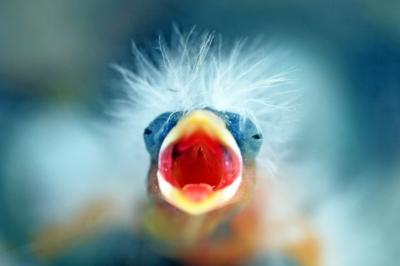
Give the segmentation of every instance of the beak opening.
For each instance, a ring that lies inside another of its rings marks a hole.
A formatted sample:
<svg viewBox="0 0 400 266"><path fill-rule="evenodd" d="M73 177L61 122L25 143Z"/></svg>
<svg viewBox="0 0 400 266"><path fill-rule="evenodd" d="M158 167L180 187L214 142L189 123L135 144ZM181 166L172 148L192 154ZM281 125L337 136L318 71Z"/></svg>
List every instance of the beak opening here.
<svg viewBox="0 0 400 266"><path fill-rule="evenodd" d="M167 136L163 142L160 151L157 176L160 190L164 198L172 205L190 214L200 214L223 206L235 195L241 182L242 162L240 151L233 136L227 129L223 120L210 111L196 110L183 117Z"/></svg>

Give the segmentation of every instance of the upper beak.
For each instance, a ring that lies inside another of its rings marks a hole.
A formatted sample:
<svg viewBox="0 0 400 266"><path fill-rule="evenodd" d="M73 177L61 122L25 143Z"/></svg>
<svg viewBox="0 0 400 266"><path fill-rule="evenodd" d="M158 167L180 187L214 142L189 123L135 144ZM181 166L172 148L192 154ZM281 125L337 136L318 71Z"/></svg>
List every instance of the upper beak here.
<svg viewBox="0 0 400 266"><path fill-rule="evenodd" d="M219 208L228 203L236 193L242 180L242 159L240 150L234 138L227 128L224 121L214 113L206 110L195 110L184 116L168 134L162 143L159 155L157 178L160 190L165 200L177 208L190 214L197 215Z"/></svg>

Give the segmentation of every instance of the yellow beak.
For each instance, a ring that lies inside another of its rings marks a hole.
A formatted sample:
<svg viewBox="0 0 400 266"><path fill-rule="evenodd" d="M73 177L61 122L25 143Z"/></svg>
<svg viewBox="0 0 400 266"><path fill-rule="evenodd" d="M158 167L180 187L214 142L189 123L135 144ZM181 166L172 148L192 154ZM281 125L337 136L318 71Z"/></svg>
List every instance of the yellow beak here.
<svg viewBox="0 0 400 266"><path fill-rule="evenodd" d="M224 121L211 111L203 110L195 110L183 117L164 139L160 151L157 175L158 184L162 195L167 202L179 209L191 215L199 215L226 205L235 195L242 181L242 159L239 148L234 138L227 128Z"/></svg>

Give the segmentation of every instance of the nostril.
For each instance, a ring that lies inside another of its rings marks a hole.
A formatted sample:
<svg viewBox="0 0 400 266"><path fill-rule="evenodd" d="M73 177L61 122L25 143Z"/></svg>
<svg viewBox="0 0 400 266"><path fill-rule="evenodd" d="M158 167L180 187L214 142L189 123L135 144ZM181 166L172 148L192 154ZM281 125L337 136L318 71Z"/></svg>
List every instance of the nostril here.
<svg viewBox="0 0 400 266"><path fill-rule="evenodd" d="M146 128L144 132L145 135L150 135L152 132L152 130L151 130L147 128Z"/></svg>
<svg viewBox="0 0 400 266"><path fill-rule="evenodd" d="M261 139L261 135L260 134L256 134L251 137L254 139Z"/></svg>

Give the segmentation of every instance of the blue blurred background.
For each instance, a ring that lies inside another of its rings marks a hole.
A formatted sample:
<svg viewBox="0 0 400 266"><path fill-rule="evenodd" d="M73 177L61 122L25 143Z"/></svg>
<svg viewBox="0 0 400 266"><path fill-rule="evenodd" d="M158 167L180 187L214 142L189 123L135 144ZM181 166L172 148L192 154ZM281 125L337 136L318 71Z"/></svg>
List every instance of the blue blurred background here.
<svg viewBox="0 0 400 266"><path fill-rule="evenodd" d="M2 141L9 136L10 124L21 122L25 116L48 105L58 105L67 106L91 113L98 108L100 96L110 92L110 82L113 72L109 67L110 63L129 63L131 55L131 40L141 44L155 39L159 33L169 33L173 21L186 30L196 24L199 28L218 32L227 38L248 37L261 35L299 50L304 54L304 60L314 60L331 72L340 83L335 89L340 91L334 93L341 97L351 127L355 130L354 137L348 140L346 155L354 154L352 161L346 160L342 162L346 171L357 171L366 164L375 164L379 167L388 168L398 163L400 126L400 22L397 14L400 4L396 1L297 1L192 1L118 0L84 1L42 0L33 2L1 0L0 5L0 113Z"/></svg>
<svg viewBox="0 0 400 266"><path fill-rule="evenodd" d="M0 0L0 167L2 179L25 172L51 175L52 171L66 171L66 177L83 175L87 172L71 173L70 168L89 169L94 165L104 165L108 155L97 150L99 145L91 136L93 130L86 125L93 119L104 118L104 110L118 95L113 89L116 76L109 64L116 63L129 66L131 62L131 40L143 47L149 47L159 34L169 35L174 22L186 31L196 24L198 28L219 32L227 41L237 38L260 36L291 51L294 57L286 63L306 70L304 85L309 94L309 112L302 131L303 142L297 144L297 157L304 161L316 159L321 168L329 167L335 177L332 185L338 190L346 188L352 181L368 183L381 189L400 177L400 30L400 1L345 0L325 1L254 0L244 1L236 0L204 1L152 0L40 0L36 1ZM3 194L14 190L14 185L2 182ZM75 164L75 156L80 156L83 166ZM80 149L69 150L78 140ZM14 204L12 196L5 204ZM393 206L399 211L396 201Z"/></svg>

